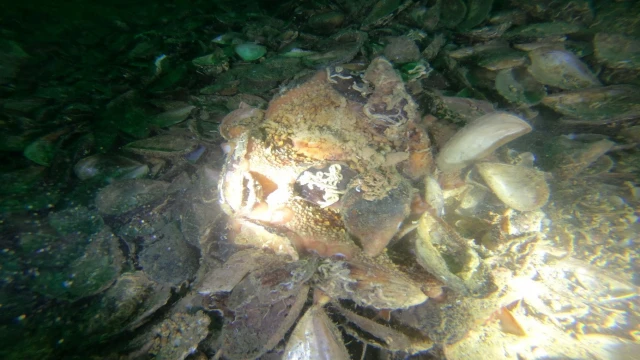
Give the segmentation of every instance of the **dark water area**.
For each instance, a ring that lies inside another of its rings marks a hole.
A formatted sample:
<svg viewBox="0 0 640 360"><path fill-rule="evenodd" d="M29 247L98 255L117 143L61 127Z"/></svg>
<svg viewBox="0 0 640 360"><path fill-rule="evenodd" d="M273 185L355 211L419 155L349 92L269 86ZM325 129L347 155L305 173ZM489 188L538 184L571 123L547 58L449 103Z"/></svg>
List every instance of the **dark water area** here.
<svg viewBox="0 0 640 360"><path fill-rule="evenodd" d="M3 2L0 11L0 359L634 359L640 350L640 1L540 0L174 1L69 1Z"/></svg>

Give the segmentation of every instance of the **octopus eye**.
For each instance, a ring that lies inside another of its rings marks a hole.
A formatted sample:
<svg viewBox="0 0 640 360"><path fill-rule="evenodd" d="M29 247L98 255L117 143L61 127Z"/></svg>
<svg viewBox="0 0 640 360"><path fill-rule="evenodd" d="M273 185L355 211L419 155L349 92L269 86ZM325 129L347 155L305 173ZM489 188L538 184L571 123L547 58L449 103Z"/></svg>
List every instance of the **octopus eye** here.
<svg viewBox="0 0 640 360"><path fill-rule="evenodd" d="M307 169L300 174L297 179L294 188L298 196L323 208L336 203L345 192L350 181L357 173L344 164L338 163L329 163L322 167L312 167Z"/></svg>

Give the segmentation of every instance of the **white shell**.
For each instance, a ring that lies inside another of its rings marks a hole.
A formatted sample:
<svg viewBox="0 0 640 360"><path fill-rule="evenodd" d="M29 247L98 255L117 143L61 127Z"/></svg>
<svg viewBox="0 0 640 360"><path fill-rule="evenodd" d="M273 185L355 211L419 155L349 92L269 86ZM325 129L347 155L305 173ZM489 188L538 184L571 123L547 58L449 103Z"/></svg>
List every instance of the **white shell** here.
<svg viewBox="0 0 640 360"><path fill-rule="evenodd" d="M445 145L441 150L436 159L437 167L443 171L452 171L460 169L490 154L499 147L514 139L531 131L532 127L528 123L516 116L503 112L494 112L483 116L468 124L455 134Z"/></svg>
<svg viewBox="0 0 640 360"><path fill-rule="evenodd" d="M325 359L330 360L346 360L350 358L347 350L343 342L340 332L328 317L321 306L315 305L309 309L299 321L292 333L286 347L284 354L283 359L290 360L316 359L321 360Z"/></svg>
<svg viewBox="0 0 640 360"><path fill-rule="evenodd" d="M544 173L532 168L498 163L482 163L475 165L484 180L494 193L501 201L511 208L522 211L531 211L539 209L547 203L549 196L549 189L545 179Z"/></svg>

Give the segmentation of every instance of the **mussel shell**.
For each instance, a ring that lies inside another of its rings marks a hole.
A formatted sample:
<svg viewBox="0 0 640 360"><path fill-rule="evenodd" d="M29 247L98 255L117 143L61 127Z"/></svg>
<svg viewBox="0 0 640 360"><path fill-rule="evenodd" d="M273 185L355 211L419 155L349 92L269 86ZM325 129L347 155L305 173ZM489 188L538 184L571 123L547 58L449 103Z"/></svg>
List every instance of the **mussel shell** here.
<svg viewBox="0 0 640 360"><path fill-rule="evenodd" d="M501 71L496 75L495 84L496 89L504 98L513 103L518 104L535 105L541 102L546 94L545 87L533 79L524 69L515 68L513 69L505 69Z"/></svg>
<svg viewBox="0 0 640 360"><path fill-rule="evenodd" d="M531 126L526 122L518 117L504 112L495 112L483 116L470 123L457 132L445 145L441 150L436 159L437 164L439 169L443 171L452 171L460 169L492 153L495 149L532 130Z"/></svg>
<svg viewBox="0 0 640 360"><path fill-rule="evenodd" d="M550 192L543 173L532 168L498 163L480 163L475 165L484 180L498 198L504 203L511 208L522 211L531 211L539 209L547 203Z"/></svg>
<svg viewBox="0 0 640 360"><path fill-rule="evenodd" d="M349 354L343 342L340 332L321 306L313 305L301 318L292 332L285 349L283 359L334 359L338 360L345 359L350 359Z"/></svg>
<svg viewBox="0 0 640 360"><path fill-rule="evenodd" d="M574 90L598 86L602 85L585 63L584 63L575 55L568 51L556 49L541 48L532 51L528 54L531 60L529 71L536 80L543 84L567 90Z"/></svg>
<svg viewBox="0 0 640 360"><path fill-rule="evenodd" d="M610 123L635 119L640 117L640 88L632 85L613 85L611 86L585 89L569 92L564 92L546 96L542 101L543 104L564 115L572 119L571 123L579 123L600 125Z"/></svg>

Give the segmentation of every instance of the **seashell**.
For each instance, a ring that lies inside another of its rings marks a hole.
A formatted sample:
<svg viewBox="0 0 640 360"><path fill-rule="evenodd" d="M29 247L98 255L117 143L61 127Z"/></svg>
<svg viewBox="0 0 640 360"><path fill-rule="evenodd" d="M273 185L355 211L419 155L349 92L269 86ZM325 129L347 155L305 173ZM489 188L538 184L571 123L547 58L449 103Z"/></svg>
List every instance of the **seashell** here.
<svg viewBox="0 0 640 360"><path fill-rule="evenodd" d="M203 310L189 312L182 312L176 311L166 317L163 321L156 324L149 330L149 334L155 334L155 340L150 342L145 346L147 351L161 359L184 359L194 353L197 348L199 343L209 335L209 326L211 319ZM165 344L172 344L170 347Z"/></svg>
<svg viewBox="0 0 640 360"><path fill-rule="evenodd" d="M551 160L553 163L553 173L561 179L569 179L579 174L597 161L601 157L613 147L615 143L607 139L603 139L596 141L579 141L563 136L554 139L553 143L549 147Z"/></svg>
<svg viewBox="0 0 640 360"><path fill-rule="evenodd" d="M457 132L445 145L441 150L436 159L437 167L443 171L452 171L463 168L477 160L487 156L499 147L531 131L531 126L523 120L513 115L502 112L495 112L483 116L470 123Z"/></svg>
<svg viewBox="0 0 640 360"><path fill-rule="evenodd" d="M605 87L593 88L569 92L564 92L546 96L542 101L543 104L564 115L572 118L571 123L599 124L603 124L634 119L640 117L640 88L630 85L614 85Z"/></svg>
<svg viewBox="0 0 640 360"><path fill-rule="evenodd" d="M398 12L405 8L407 6L402 4L398 1L392 0L378 0L369 11L367 15L362 22L363 28L367 30L375 26L383 24L387 22Z"/></svg>
<svg viewBox="0 0 640 360"><path fill-rule="evenodd" d="M352 187L343 195L341 213L347 231L359 239L365 253L370 256L375 256L381 253L396 233L404 219L409 213L412 196L412 190L410 184L405 180L401 180L397 186L389 190L383 197L370 200L366 199L364 192L357 186Z"/></svg>
<svg viewBox="0 0 640 360"><path fill-rule="evenodd" d="M167 285L176 286L194 277L199 267L199 251L184 240L184 236L179 228L177 223L170 223L156 230L146 238L143 249L139 253L138 260L139 265L148 277L159 283ZM155 239L163 239L159 242Z"/></svg>
<svg viewBox="0 0 640 360"><path fill-rule="evenodd" d="M159 135L152 137L132 142L124 146L123 149L136 154L144 155L148 155L160 157L172 157L189 154L196 149L198 145L197 141L183 137L172 135Z"/></svg>
<svg viewBox="0 0 640 360"><path fill-rule="evenodd" d="M585 63L584 63L575 55L568 51L553 49L540 48L532 51L528 54L531 60L531 64L528 69L532 76L538 81L543 84L567 90L575 90L592 87L600 86L602 85Z"/></svg>
<svg viewBox="0 0 640 360"><path fill-rule="evenodd" d="M512 334L518 336L527 336L527 333L511 311L506 307L501 307L496 313L497 318L499 319L502 331L506 333Z"/></svg>
<svg viewBox="0 0 640 360"><path fill-rule="evenodd" d="M511 23L515 25L521 25L527 22L527 13L520 9L509 9L505 10L494 11L489 17L488 22L492 24Z"/></svg>
<svg viewBox="0 0 640 360"><path fill-rule="evenodd" d="M467 7L464 1L460 0L452 0L448 1L437 2L441 5L440 18L440 24L447 28L453 28L460 24L465 18L467 11Z"/></svg>
<svg viewBox="0 0 640 360"><path fill-rule="evenodd" d="M475 41L488 41L496 39L501 38L508 29L512 26L512 22L507 22L492 26L487 26L480 28L474 29L461 34Z"/></svg>
<svg viewBox="0 0 640 360"><path fill-rule="evenodd" d="M220 35L214 38L211 42L222 45L237 44L242 43L246 40L243 34L235 32L229 32Z"/></svg>
<svg viewBox="0 0 640 360"><path fill-rule="evenodd" d="M465 20L460 24L459 23L458 28L463 29L470 29L475 27L483 22L488 16L491 10L493 4L493 0L468 0L467 3L467 9L468 9Z"/></svg>
<svg viewBox="0 0 640 360"><path fill-rule="evenodd" d="M377 309L397 309L406 308L420 304L426 301L427 297L422 291L420 285L415 282L394 267L383 264L366 257L360 258L348 261L326 259L319 265L316 280L318 281L317 286L331 297L341 299L349 299L363 306L370 306Z"/></svg>
<svg viewBox="0 0 640 360"><path fill-rule="evenodd" d="M486 276L483 270L483 265L477 253L468 245L467 241L458 235L455 231L429 212L424 212L418 223L417 234L415 245L416 260L422 267L448 287L454 291L466 295L480 295L485 292Z"/></svg>
<svg viewBox="0 0 640 360"><path fill-rule="evenodd" d="M61 136L68 132L67 128L46 135L39 138L32 142L24 148L23 155L28 159L39 165L49 166L55 158L56 151L58 151L59 143Z"/></svg>
<svg viewBox="0 0 640 360"><path fill-rule="evenodd" d="M311 29L320 34L331 34L342 25L345 19L345 15L343 13L336 11L330 11L311 16L308 21L308 25Z"/></svg>
<svg viewBox="0 0 640 360"><path fill-rule="evenodd" d="M429 206L433 209L435 214L438 216L443 216L445 212L445 203L443 192L438 183L432 176L427 176L425 179L425 200Z"/></svg>
<svg viewBox="0 0 640 360"><path fill-rule="evenodd" d="M110 329L125 329L131 331L142 325L155 311L166 304L171 295L171 287L158 284L151 280L141 271L122 273L113 286L106 291L100 302L100 306L89 322L89 332L93 332L106 327Z"/></svg>
<svg viewBox="0 0 640 360"><path fill-rule="evenodd" d="M504 36L508 39L517 38L521 39L536 38L543 38L555 36L561 36L578 32L583 29L580 25L571 24L557 21L557 22L538 23L521 26L507 32Z"/></svg>
<svg viewBox="0 0 640 360"><path fill-rule="evenodd" d="M340 332L336 326L326 314L322 306L314 305L305 313L299 321L291 334L284 351L283 359L319 359L317 360L326 359L346 360L350 359L349 354L345 346Z"/></svg>
<svg viewBox="0 0 640 360"><path fill-rule="evenodd" d="M430 103L429 108L431 113L440 119L446 120L455 123L466 124L481 116L495 111L493 104L487 101L469 98L448 96L443 96L435 94L426 94L430 97L429 101Z"/></svg>
<svg viewBox="0 0 640 360"><path fill-rule="evenodd" d="M230 256L228 260L220 267L211 271L206 274L197 290L199 294L205 295L228 292L231 292L236 285L249 273L266 265L278 261L280 257L278 255L259 249L251 248L239 251Z"/></svg>
<svg viewBox="0 0 640 360"><path fill-rule="evenodd" d="M539 209L547 203L549 196L549 189L545 179L544 173L531 168L497 163L480 163L475 165L484 180L498 198L504 203L511 208L522 211L531 211Z"/></svg>
<svg viewBox="0 0 640 360"><path fill-rule="evenodd" d="M309 67L319 69L333 65L349 63L358 53L369 36L366 32L351 30L342 30L326 39L321 42L316 48L321 51L316 54L309 55L303 58L303 63Z"/></svg>
<svg viewBox="0 0 640 360"><path fill-rule="evenodd" d="M179 123L187 119L191 113L195 106L189 105L166 111L155 116L150 119L150 123L160 127L168 127Z"/></svg>
<svg viewBox="0 0 640 360"><path fill-rule="evenodd" d="M149 171L148 166L122 156L115 155L111 156L102 154L97 154L81 159L74 167L74 172L79 179L85 180L97 177L102 178L107 181L115 179L131 179L144 177Z"/></svg>
<svg viewBox="0 0 640 360"><path fill-rule="evenodd" d="M113 183L101 189L96 196L95 201L96 206L99 212L110 215L119 215L152 202L166 195L169 184L165 182L146 179L132 179L130 180L125 180Z"/></svg>
<svg viewBox="0 0 640 360"><path fill-rule="evenodd" d="M506 47L500 47L479 53L474 57L476 60L478 65L492 71L496 71L521 66L525 64L526 60L526 53L504 46Z"/></svg>
<svg viewBox="0 0 640 360"><path fill-rule="evenodd" d="M615 68L640 70L640 40L629 37L619 34L613 34L597 33L594 38L593 43L595 55L597 60L603 63L608 67Z"/></svg>
<svg viewBox="0 0 640 360"><path fill-rule="evenodd" d="M535 105L541 102L546 95L546 91L545 87L532 78L528 72L520 68L501 70L496 76L495 85L496 90L507 100L515 104Z"/></svg>
<svg viewBox="0 0 640 360"><path fill-rule="evenodd" d="M241 302L234 307L235 320L225 324L222 331L223 350L225 359L257 359L280 343L298 318L301 312L308 295L309 289L307 285L299 284L286 269L278 269L270 268L271 274L262 273L260 277L248 276L233 291L230 298L237 297Z"/></svg>

